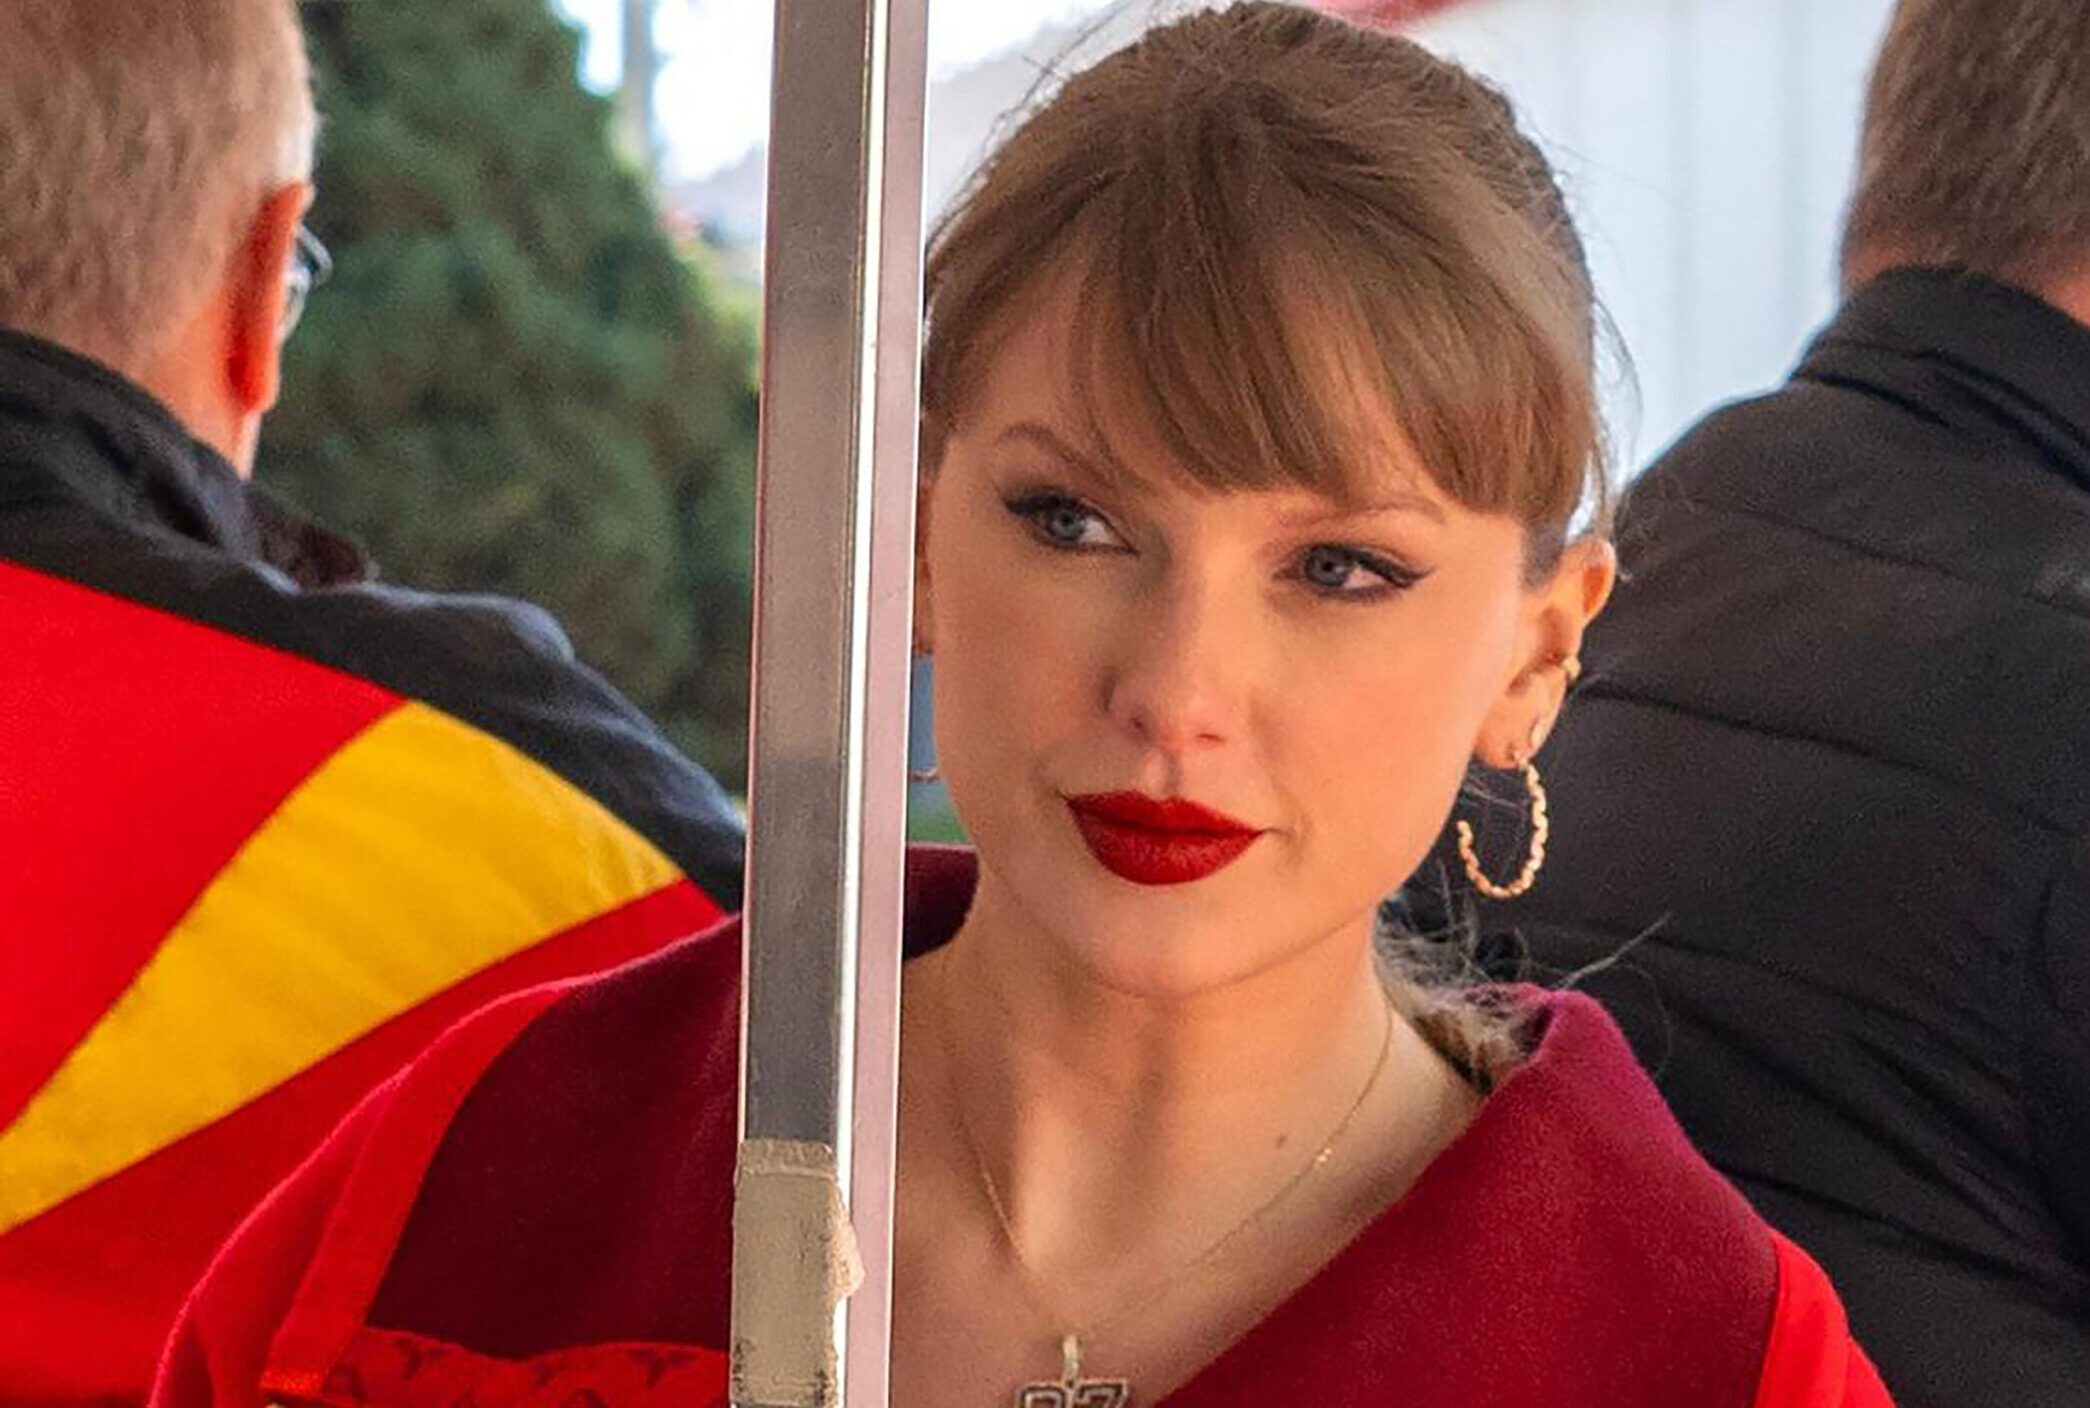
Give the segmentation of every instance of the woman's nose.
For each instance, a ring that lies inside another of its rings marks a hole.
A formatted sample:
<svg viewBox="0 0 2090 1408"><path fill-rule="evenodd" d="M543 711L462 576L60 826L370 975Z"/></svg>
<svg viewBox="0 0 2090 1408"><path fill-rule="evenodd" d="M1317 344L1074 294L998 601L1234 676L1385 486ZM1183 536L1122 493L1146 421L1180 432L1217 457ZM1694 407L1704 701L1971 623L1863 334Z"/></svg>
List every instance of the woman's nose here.
<svg viewBox="0 0 2090 1408"><path fill-rule="evenodd" d="M1229 611L1214 591L1189 583L1163 583L1128 606L1120 627L1120 640L1106 682L1106 707L1112 720L1146 746L1175 754L1215 746L1235 737L1245 712L1247 642L1236 611Z"/></svg>

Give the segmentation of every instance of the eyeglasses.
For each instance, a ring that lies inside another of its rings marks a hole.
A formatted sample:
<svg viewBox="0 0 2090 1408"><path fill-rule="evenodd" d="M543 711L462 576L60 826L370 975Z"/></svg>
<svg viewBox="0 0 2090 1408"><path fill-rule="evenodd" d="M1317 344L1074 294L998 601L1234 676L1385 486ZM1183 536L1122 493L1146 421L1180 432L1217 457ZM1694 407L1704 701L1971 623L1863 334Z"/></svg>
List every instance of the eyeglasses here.
<svg viewBox="0 0 2090 1408"><path fill-rule="evenodd" d="M323 244L302 222L297 228L290 265L286 276L287 286L280 335L287 339L300 320L310 293L330 277L333 267L331 257Z"/></svg>

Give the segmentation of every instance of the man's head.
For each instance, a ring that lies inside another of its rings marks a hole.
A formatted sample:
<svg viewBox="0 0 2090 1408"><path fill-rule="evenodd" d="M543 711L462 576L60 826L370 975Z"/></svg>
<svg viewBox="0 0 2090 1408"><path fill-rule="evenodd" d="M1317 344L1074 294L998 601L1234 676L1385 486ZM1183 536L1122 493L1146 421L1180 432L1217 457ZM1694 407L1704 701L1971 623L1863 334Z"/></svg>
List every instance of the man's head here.
<svg viewBox="0 0 2090 1408"><path fill-rule="evenodd" d="M2081 0L1900 0L1874 71L1866 108L1857 183L1844 235L1843 270L1847 288L1897 265L1959 266L2046 294L2079 283L2090 270L2090 5Z"/></svg>
<svg viewBox="0 0 2090 1408"><path fill-rule="evenodd" d="M275 400L286 275L297 225L307 203L315 126L307 63L292 0L0 0L0 324L41 336L100 360L158 394L193 432L245 471L251 463L260 416Z"/></svg>

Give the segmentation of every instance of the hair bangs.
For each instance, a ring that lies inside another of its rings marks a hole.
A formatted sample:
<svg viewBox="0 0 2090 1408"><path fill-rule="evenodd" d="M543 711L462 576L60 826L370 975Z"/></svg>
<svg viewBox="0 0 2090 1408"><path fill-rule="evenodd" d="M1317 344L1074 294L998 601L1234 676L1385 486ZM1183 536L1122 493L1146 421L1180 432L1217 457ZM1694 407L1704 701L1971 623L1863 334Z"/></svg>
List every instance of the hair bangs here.
<svg viewBox="0 0 2090 1408"><path fill-rule="evenodd" d="M1212 491L1301 488L1344 502L1367 500L1392 468L1409 479L1418 463L1397 420L1389 419L1371 331L1342 291L1333 250L1306 252L1289 216L1281 175L1237 155L1234 160L1160 162L1153 182L1201 167L1206 181L1200 198L1161 190L1135 172L1117 182L1069 238L1076 294L1071 343L1076 402L1096 443L1112 444L1111 426L1137 425L1166 451L1170 474Z"/></svg>
<svg viewBox="0 0 2090 1408"><path fill-rule="evenodd" d="M1039 315L1066 319L1070 410L1115 473L1170 475L1214 490L1302 488L1353 504L1423 477L1464 508L1515 517L1526 530L1529 570L1548 571L1579 514L1598 532L1608 520L1603 428L1594 393L1596 315L1583 251L1553 173L1499 93L1414 45L1284 5L1252 4L1158 29L1071 80L1012 133L938 225L925 270L928 332L923 358L923 465L931 473L1002 340Z"/></svg>
<svg viewBox="0 0 2090 1408"><path fill-rule="evenodd" d="M1447 238L1425 227L1368 218L1313 221L1299 212L1342 210L1346 203L1293 183L1253 130L1224 138L1207 126L1208 161L1156 144L1154 171L1125 173L1066 234L1077 293L1072 340L1076 396L1094 444L1109 445L1111 424L1147 428L1169 454L1171 472L1213 490L1303 488L1345 503L1366 503L1392 479L1408 485L1424 475L1451 499L1475 511L1513 515L1529 523L1565 523L1580 500L1589 465L1562 463L1533 474L1541 461L1589 447L1594 421L1583 381L1589 350L1586 324L1545 326L1512 291L1491 288L1487 259L1447 268ZM1504 219L1494 231L1467 230L1464 238L1532 239L1518 220ZM1166 189L1172 178L1193 173L1202 198Z"/></svg>

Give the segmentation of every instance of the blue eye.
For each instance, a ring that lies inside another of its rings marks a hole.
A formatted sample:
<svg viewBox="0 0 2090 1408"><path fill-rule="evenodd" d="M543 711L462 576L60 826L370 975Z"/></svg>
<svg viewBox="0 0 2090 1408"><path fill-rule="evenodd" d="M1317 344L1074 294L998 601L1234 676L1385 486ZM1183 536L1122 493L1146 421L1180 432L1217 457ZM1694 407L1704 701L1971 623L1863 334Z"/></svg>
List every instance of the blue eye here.
<svg viewBox="0 0 2090 1408"><path fill-rule="evenodd" d="M1041 491L1005 499L1005 505L1012 514L1027 521L1038 540L1050 547L1066 550L1081 550L1122 547L1123 541L1098 511L1073 496L1053 491Z"/></svg>
<svg viewBox="0 0 2090 1408"><path fill-rule="evenodd" d="M1359 565L1354 556L1337 549L1323 545L1310 549L1302 560L1300 573L1309 584L1323 590L1338 591L1345 589Z"/></svg>
<svg viewBox="0 0 2090 1408"><path fill-rule="evenodd" d="M1078 544L1086 534L1092 516L1072 504L1061 504L1048 508L1034 519L1043 535L1056 541L1071 544Z"/></svg>
<svg viewBox="0 0 2090 1408"><path fill-rule="evenodd" d="M1412 587L1426 575L1381 555L1335 544L1318 544L1304 551L1298 562L1295 575L1311 589L1326 596L1356 599L1375 597Z"/></svg>

